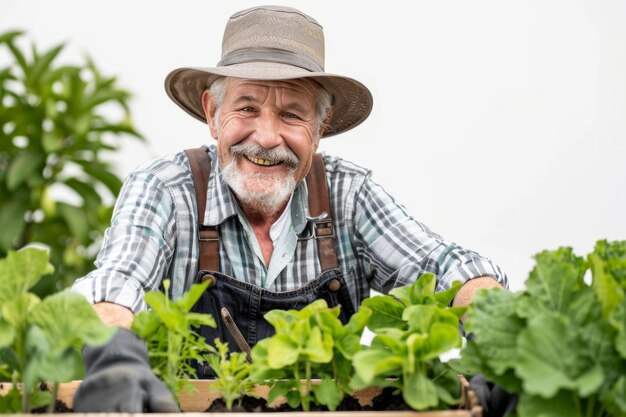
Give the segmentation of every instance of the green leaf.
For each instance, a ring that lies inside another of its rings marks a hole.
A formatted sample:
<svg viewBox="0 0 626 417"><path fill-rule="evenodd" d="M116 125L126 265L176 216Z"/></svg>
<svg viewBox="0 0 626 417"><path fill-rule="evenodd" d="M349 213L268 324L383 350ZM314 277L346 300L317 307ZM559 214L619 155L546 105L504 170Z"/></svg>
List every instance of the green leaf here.
<svg viewBox="0 0 626 417"><path fill-rule="evenodd" d="M83 199L84 203L84 209L96 211L98 207L102 205L102 199L100 196L95 190L93 185L79 180L75 178L70 178L64 181L65 184L72 189Z"/></svg>
<svg viewBox="0 0 626 417"><path fill-rule="evenodd" d="M527 328L520 333L519 340L519 359L515 367L517 374L522 378L525 392L534 395L539 395L545 398L553 397L559 389L576 389L576 383L568 371L574 367L578 359L578 348L567 341L572 339L568 337L570 329L567 320L553 313L537 316L529 321Z"/></svg>
<svg viewBox="0 0 626 417"><path fill-rule="evenodd" d="M20 390L14 385L4 396L0 396L0 413L14 414L18 414L22 412L22 394Z"/></svg>
<svg viewBox="0 0 626 417"><path fill-rule="evenodd" d="M361 306L356 313L351 316L348 322L345 326L346 331L351 334L356 334L361 335L370 318L372 314L372 310L364 306Z"/></svg>
<svg viewBox="0 0 626 417"><path fill-rule="evenodd" d="M622 302L618 308L614 313L611 320L611 324L615 327L617 331L617 335L615 341L615 347L617 351L618 351L622 358L626 359L626 301L622 301Z"/></svg>
<svg viewBox="0 0 626 417"><path fill-rule="evenodd" d="M2 313L3 319L11 325L15 329L24 329L33 311L40 302L39 298L33 294L29 293L22 293L7 301L0 307Z"/></svg>
<svg viewBox="0 0 626 417"><path fill-rule="evenodd" d="M406 403L414 409L417 410L425 410L431 407L437 406L438 402L438 394L435 384L424 374L420 372L414 372L407 377L404 384L403 397Z"/></svg>
<svg viewBox="0 0 626 417"><path fill-rule="evenodd" d="M33 247L28 247L16 252L10 251L5 259L0 259L0 305L25 293L34 285L38 282L41 276L52 273L54 269L48 261L48 251Z"/></svg>
<svg viewBox="0 0 626 417"><path fill-rule="evenodd" d="M605 262L596 253L591 253L588 258L591 265L592 275L593 278L592 285L602 306L603 316L607 317L614 311L624 298L624 291L613 276L605 270Z"/></svg>
<svg viewBox="0 0 626 417"><path fill-rule="evenodd" d="M442 323L436 323L431 327L421 358L424 361L438 358L441 355L455 348L460 348L462 343L462 339L457 326L452 326Z"/></svg>
<svg viewBox="0 0 626 417"><path fill-rule="evenodd" d="M535 256L536 265L531 272L526 283L528 293L533 297L543 302L545 306L551 310L566 314L570 313L570 306L575 292L585 285L583 279L587 265L584 259L575 255L571 248L561 248L556 251L543 251Z"/></svg>
<svg viewBox="0 0 626 417"><path fill-rule="evenodd" d="M353 364L356 372L365 384L370 384L377 377L382 376L386 377L392 375L399 376L404 362L402 358L387 351L375 349L370 349L357 352L353 358Z"/></svg>
<svg viewBox="0 0 626 417"><path fill-rule="evenodd" d="M293 384L289 381L277 381L272 387L268 393L268 397L267 400L268 404L272 404L275 400L281 397L285 397L291 388Z"/></svg>
<svg viewBox="0 0 626 417"><path fill-rule="evenodd" d="M64 203L57 203L57 209L58 211L68 225L72 235L83 241L87 241L90 230L89 224L83 212L82 208Z"/></svg>
<svg viewBox="0 0 626 417"><path fill-rule="evenodd" d="M51 392L47 391L42 391L37 387L32 390L29 396L29 405L30 411L39 408L46 406L57 399L53 399Z"/></svg>
<svg viewBox="0 0 626 417"><path fill-rule="evenodd" d="M105 326L102 322L89 302L82 296L67 289L46 298L35 308L29 321L41 328L48 340L58 348L64 348L73 346L80 347L85 343L94 346L98 346L107 342L115 332L116 328ZM64 318L59 321L59 317Z"/></svg>
<svg viewBox="0 0 626 417"><path fill-rule="evenodd" d="M0 34L0 44L5 43L9 43L19 36L20 36L25 32L18 30L12 30L14 31L10 31Z"/></svg>
<svg viewBox="0 0 626 417"><path fill-rule="evenodd" d="M602 385L605 379L605 375L603 371L602 367L596 364L596 365L587 370L587 371L575 379L575 385L577 390L581 397L587 397L591 395L596 393Z"/></svg>
<svg viewBox="0 0 626 417"><path fill-rule="evenodd" d="M146 311L142 311L136 314L133 319L132 323L131 330L139 336L142 340L147 340L159 330L162 324L157 314L154 311L148 310Z"/></svg>
<svg viewBox="0 0 626 417"><path fill-rule="evenodd" d="M0 318L0 349L11 345L15 338L16 334L14 328L6 321Z"/></svg>
<svg viewBox="0 0 626 417"><path fill-rule="evenodd" d="M566 391L561 391L549 399L525 393L520 394L517 409L517 413L518 417L585 417L576 401L572 401L571 393Z"/></svg>
<svg viewBox="0 0 626 417"><path fill-rule="evenodd" d="M301 351L302 356L303 354L309 360L315 363L327 363L331 361L333 356L333 339L327 335L323 335L321 329L318 327L313 327L306 344Z"/></svg>
<svg viewBox="0 0 626 417"><path fill-rule="evenodd" d="M343 397L342 393L335 381L329 378L323 378L320 383L314 386L314 394L317 401L320 404L327 406L330 411L335 411L341 402Z"/></svg>
<svg viewBox="0 0 626 417"><path fill-rule="evenodd" d="M189 312L201 297L208 287L210 281L206 281L201 283L193 284L189 290L184 293L182 297L175 301L184 312Z"/></svg>
<svg viewBox="0 0 626 417"><path fill-rule="evenodd" d="M14 248L14 242L22 236L26 223L24 217L25 214L28 209L26 202L23 202L18 199L13 199L15 200L4 202L0 202L0 250L6 252ZM0 300L2 296L0 293Z"/></svg>
<svg viewBox="0 0 626 417"><path fill-rule="evenodd" d="M610 415L621 416L626 415L626 376L622 375L609 390L607 394L603 399L602 404Z"/></svg>
<svg viewBox="0 0 626 417"><path fill-rule="evenodd" d="M265 320L273 327L277 334L289 334L291 330L292 325L297 321L297 317L291 311L279 310L275 309L270 311L264 315Z"/></svg>
<svg viewBox="0 0 626 417"><path fill-rule="evenodd" d="M42 155L34 151L25 151L19 153L10 164L7 175L7 187L9 191L15 190L19 186L23 184L27 180L33 177L40 177L41 175L40 171L43 169L44 160Z"/></svg>
<svg viewBox="0 0 626 417"><path fill-rule="evenodd" d="M434 296L436 283L436 276L431 273L424 273L412 284L395 288L390 291L389 294L400 301L404 306L407 306L424 303L424 299L430 299L435 300Z"/></svg>
<svg viewBox="0 0 626 417"><path fill-rule="evenodd" d="M52 62L58 55L64 47L63 43L50 49L43 55L38 59L34 59L34 65L29 74L29 77L31 81L31 86L34 81L39 79L42 75L48 71Z"/></svg>
<svg viewBox="0 0 626 417"><path fill-rule="evenodd" d="M402 304L390 296L379 296L381 295L364 300L361 305L371 310L371 315L367 323L368 328L375 332L380 329L389 327L393 328L406 329L407 325L402 318L404 308Z"/></svg>
<svg viewBox="0 0 626 417"><path fill-rule="evenodd" d="M451 304L455 297L458 292L462 286L462 283L459 281L454 281L449 289L435 293L434 296L435 299L440 306L447 306Z"/></svg>
<svg viewBox="0 0 626 417"><path fill-rule="evenodd" d="M298 346L286 335L276 335L270 339L268 343L268 365L274 369L279 369L293 364L297 361L299 354Z"/></svg>
<svg viewBox="0 0 626 417"><path fill-rule="evenodd" d="M513 369L518 362L518 354L517 339L525 324L516 314L514 307L519 297L507 290L497 289L481 290L477 291L468 312L468 317L465 323L465 327L468 332L472 332L475 336L474 341L467 343L475 345L484 361L495 374L502 375L509 369ZM475 372L483 372L480 368ZM466 356L464 351L462 356Z"/></svg>
<svg viewBox="0 0 626 417"><path fill-rule="evenodd" d="M184 313L172 303L169 300L166 295L158 291L150 291L143 296L146 302L156 313L167 329L183 333L187 331L187 325Z"/></svg>

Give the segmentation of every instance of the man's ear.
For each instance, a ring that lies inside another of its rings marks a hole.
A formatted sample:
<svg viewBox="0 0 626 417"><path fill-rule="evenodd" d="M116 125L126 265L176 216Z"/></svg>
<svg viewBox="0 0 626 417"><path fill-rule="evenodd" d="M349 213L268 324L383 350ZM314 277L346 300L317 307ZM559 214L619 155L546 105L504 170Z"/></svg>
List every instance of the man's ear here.
<svg viewBox="0 0 626 417"><path fill-rule="evenodd" d="M329 110L324 121L321 126L319 132L319 138L321 138L326 131L326 128L329 126L333 116L333 111L331 110Z"/></svg>
<svg viewBox="0 0 626 417"><path fill-rule="evenodd" d="M218 138L218 129L215 123L215 115L217 108L214 100L208 89L202 93L201 101L202 99L202 105L207 123L209 126L212 137L217 140Z"/></svg>

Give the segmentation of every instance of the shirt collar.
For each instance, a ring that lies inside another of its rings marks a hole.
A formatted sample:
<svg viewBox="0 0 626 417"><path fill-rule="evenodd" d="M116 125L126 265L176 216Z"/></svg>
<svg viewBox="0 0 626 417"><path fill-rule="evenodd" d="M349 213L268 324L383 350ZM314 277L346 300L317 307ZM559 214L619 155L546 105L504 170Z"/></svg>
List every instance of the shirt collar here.
<svg viewBox="0 0 626 417"><path fill-rule="evenodd" d="M206 225L213 226L217 226L238 213L238 204L230 189L223 180L217 157L215 145L208 146L203 144L204 148L208 150L209 157L211 158L211 175L209 179L209 183L207 195L207 208L205 214ZM306 181L300 181L294 191L291 204L291 219L294 231L299 235L304 229L310 217L308 210L308 193Z"/></svg>

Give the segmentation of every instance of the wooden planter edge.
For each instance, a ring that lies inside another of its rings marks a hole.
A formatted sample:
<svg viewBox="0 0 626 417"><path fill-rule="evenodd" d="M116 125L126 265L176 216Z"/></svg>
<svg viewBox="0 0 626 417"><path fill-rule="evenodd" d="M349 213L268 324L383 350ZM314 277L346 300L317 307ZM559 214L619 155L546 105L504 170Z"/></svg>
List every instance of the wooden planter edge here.
<svg viewBox="0 0 626 417"><path fill-rule="evenodd" d="M370 416L375 412L377 416L410 417L482 417L482 408L477 401L476 394L469 389L469 384L466 379L461 376L461 400L460 409L454 410L428 411L354 411L320 412L316 411L306 412L264 412L263 415L277 415L285 417L299 416L316 417L354 417L360 415L366 415ZM193 391L184 391L179 394L181 410L186 414L197 414L203 417L208 417L212 415L221 415L224 413L204 413L216 399L220 398L219 393L210 388L214 380L192 380ZM73 381L66 383L59 384L57 396L57 400L61 401L70 408L72 407L74 394L82 381ZM373 398L382 391L378 388L373 387L356 391L352 394L362 406L371 405ZM268 386L256 386L253 393L262 398L267 398L269 390ZM0 387L0 395L4 394L11 388L11 384L2 383ZM280 398L270 405L275 408L284 402L284 398ZM245 417L247 413L228 413L229 417ZM112 413L119 417L132 414L124 413ZM150 414L151 417L164 417L169 415ZM141 414L133 414L137 416Z"/></svg>

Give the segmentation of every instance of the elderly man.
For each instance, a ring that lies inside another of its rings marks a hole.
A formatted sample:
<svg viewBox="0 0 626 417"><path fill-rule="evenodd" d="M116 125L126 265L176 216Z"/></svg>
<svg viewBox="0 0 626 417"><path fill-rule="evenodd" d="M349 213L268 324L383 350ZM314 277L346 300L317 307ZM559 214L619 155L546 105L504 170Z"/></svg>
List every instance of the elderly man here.
<svg viewBox="0 0 626 417"><path fill-rule="evenodd" d="M236 13L229 20L224 33L222 59L215 68L178 68L166 78L166 93L185 111L208 125L217 145L186 151L148 164L131 173L120 195L97 262L97 269L76 282L72 289L87 296L105 322L128 329L135 313L145 309L144 292L158 289L166 276L172 279L172 297L178 297L196 281L209 281L210 286L195 309L213 314L220 323L217 329L202 329L209 341L217 336L243 349L273 332L262 315L274 308L299 308L320 297L332 305L340 305L344 321L374 289L381 292L415 281L425 271L436 273L438 290L447 289L455 279L464 282L453 304L467 305L475 288L507 285L506 277L493 262L442 238L414 219L370 178L370 172L342 159L316 154L320 140L356 127L367 118L373 105L369 89L354 79L324 72L324 41L322 28L315 20L297 10L284 7L258 7ZM79 411L141 411L145 406L154 411L173 411L175 406L148 368L144 347L130 332L121 330L106 347L85 349L86 376L75 400ZM237 326L221 324L222 319Z"/></svg>

